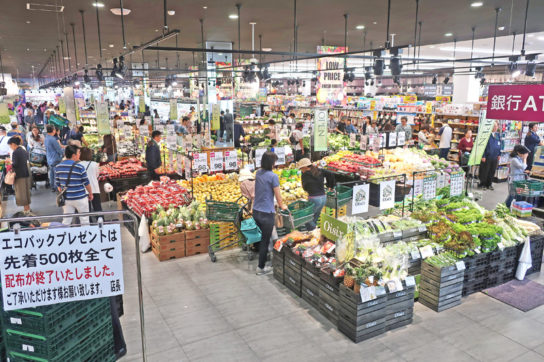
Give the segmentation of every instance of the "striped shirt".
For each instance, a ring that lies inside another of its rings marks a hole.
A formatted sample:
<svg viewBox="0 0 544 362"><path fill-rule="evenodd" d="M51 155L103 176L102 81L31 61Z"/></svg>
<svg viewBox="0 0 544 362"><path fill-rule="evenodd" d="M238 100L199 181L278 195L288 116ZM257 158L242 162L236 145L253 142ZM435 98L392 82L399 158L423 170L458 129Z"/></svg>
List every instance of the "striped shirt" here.
<svg viewBox="0 0 544 362"><path fill-rule="evenodd" d="M89 185L89 182L86 171L84 166L78 163L78 164L74 166L70 179L69 185L66 185L71 168L74 163L72 160L64 160L56 166L55 171L57 185L63 188L67 186L66 197L67 200L78 200L87 197L85 186Z"/></svg>

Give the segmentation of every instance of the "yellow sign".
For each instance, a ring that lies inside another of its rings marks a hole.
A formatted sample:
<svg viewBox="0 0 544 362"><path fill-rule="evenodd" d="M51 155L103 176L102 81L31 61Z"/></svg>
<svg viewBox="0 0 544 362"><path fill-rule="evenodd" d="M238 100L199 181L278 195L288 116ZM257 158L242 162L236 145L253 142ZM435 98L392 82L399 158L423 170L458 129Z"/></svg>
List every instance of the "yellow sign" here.
<svg viewBox="0 0 544 362"><path fill-rule="evenodd" d="M370 103L370 110L375 110L376 108L376 101L374 100L373 99Z"/></svg>
<svg viewBox="0 0 544 362"><path fill-rule="evenodd" d="M220 105L218 104L213 104L212 113L212 119L211 130L219 130L220 128Z"/></svg>
<svg viewBox="0 0 544 362"><path fill-rule="evenodd" d="M436 96L436 101L440 102L449 103L451 102L451 96Z"/></svg>
<svg viewBox="0 0 544 362"><path fill-rule="evenodd" d="M425 112L427 114L431 114L432 112L433 106L432 102L428 101L427 103L426 101L426 105Z"/></svg>
<svg viewBox="0 0 544 362"><path fill-rule="evenodd" d="M404 103L413 103L417 102L417 95L406 95L408 96L404 96L403 99Z"/></svg>

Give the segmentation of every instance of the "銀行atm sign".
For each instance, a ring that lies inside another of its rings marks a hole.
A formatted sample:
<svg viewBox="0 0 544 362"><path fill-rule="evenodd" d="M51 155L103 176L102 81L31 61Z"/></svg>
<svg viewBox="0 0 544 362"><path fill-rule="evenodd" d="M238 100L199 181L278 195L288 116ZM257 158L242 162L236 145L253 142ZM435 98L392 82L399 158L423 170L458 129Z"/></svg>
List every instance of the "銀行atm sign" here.
<svg viewBox="0 0 544 362"><path fill-rule="evenodd" d="M544 122L544 85L490 85L488 93L487 112L487 119L510 120L528 121L539 122Z"/></svg>

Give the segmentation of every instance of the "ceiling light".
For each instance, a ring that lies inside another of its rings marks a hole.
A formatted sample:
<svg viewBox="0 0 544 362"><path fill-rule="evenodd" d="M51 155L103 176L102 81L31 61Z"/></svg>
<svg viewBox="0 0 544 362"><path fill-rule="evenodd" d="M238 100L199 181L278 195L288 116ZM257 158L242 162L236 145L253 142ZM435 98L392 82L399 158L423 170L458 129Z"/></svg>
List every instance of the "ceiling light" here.
<svg viewBox="0 0 544 362"><path fill-rule="evenodd" d="M30 51L30 49L28 48L25 50Z"/></svg>
<svg viewBox="0 0 544 362"><path fill-rule="evenodd" d="M376 25L377 25L377 21L374 21L373 24Z"/></svg>
<svg viewBox="0 0 544 362"><path fill-rule="evenodd" d="M207 9L208 7L207 6L203 6L203 9Z"/></svg>
<svg viewBox="0 0 544 362"><path fill-rule="evenodd" d="M234 21L234 19L238 19L238 15L236 14L230 14L229 17L229 19L233 19Z"/></svg>
<svg viewBox="0 0 544 362"><path fill-rule="evenodd" d="M104 5L103 3L95 2L94 1L93 6L101 8L105 6Z"/></svg>
<svg viewBox="0 0 544 362"><path fill-rule="evenodd" d="M502 26L498 27L499 32L500 31L502 31L506 28L503 26Z"/></svg>
<svg viewBox="0 0 544 362"><path fill-rule="evenodd" d="M30 24L32 22L28 20L27 19L26 24Z"/></svg>
<svg viewBox="0 0 544 362"><path fill-rule="evenodd" d="M444 34L445 37L449 37L453 36L453 34L449 32Z"/></svg>
<svg viewBox="0 0 544 362"><path fill-rule="evenodd" d="M471 7L479 7L483 6L483 2L481 1L476 1L471 3Z"/></svg>
<svg viewBox="0 0 544 362"><path fill-rule="evenodd" d="M526 36L530 38L534 37L534 34L529 34Z"/></svg>
<svg viewBox="0 0 544 362"><path fill-rule="evenodd" d="M72 58L70 57L66 57L66 56L62 59L66 60L70 60Z"/></svg>
<svg viewBox="0 0 544 362"><path fill-rule="evenodd" d="M268 52L272 51L272 48L262 48L262 51Z"/></svg>
<svg viewBox="0 0 544 362"><path fill-rule="evenodd" d="M114 44L109 44L109 47L112 48L114 47Z"/></svg>
<svg viewBox="0 0 544 362"><path fill-rule="evenodd" d="M541 41L544 41L544 36L539 36L537 39Z"/></svg>
<svg viewBox="0 0 544 362"><path fill-rule="evenodd" d="M168 15L172 16L175 15L176 11L175 13L175 10L169 10L167 11Z"/></svg>
<svg viewBox="0 0 544 362"><path fill-rule="evenodd" d="M121 15L125 16L130 14L131 12L131 10L126 8L120 9L122 8L111 8L110 10L114 15L121 16Z"/></svg>
<svg viewBox="0 0 544 362"><path fill-rule="evenodd" d="M518 69L519 70L515 70L511 75L513 78L517 78L521 73L522 72Z"/></svg>
<svg viewBox="0 0 544 362"><path fill-rule="evenodd" d="M361 30L365 29L365 26L363 25L357 25L356 28L357 30Z"/></svg>

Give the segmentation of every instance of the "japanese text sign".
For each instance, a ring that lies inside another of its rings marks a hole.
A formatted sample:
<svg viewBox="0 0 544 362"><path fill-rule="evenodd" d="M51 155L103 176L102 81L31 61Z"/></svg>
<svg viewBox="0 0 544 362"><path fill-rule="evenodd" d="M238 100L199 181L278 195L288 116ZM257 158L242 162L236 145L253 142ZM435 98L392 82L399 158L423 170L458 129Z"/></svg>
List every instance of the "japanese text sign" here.
<svg viewBox="0 0 544 362"><path fill-rule="evenodd" d="M237 157L237 152L235 151L225 151L225 170L236 170L238 166Z"/></svg>
<svg viewBox="0 0 544 362"><path fill-rule="evenodd" d="M315 109L314 126L314 151L327 151L327 141L328 135L327 131L328 127L328 120L327 111L323 109Z"/></svg>
<svg viewBox="0 0 544 362"><path fill-rule="evenodd" d="M198 171L196 172L204 173L208 171L207 153L194 153L193 156L193 170Z"/></svg>
<svg viewBox="0 0 544 362"><path fill-rule="evenodd" d="M380 207L379 205L380 210L389 209L394 207L395 201L395 188L396 180L390 180L388 181L382 181L380 184Z"/></svg>
<svg viewBox="0 0 544 362"><path fill-rule="evenodd" d="M488 93L487 114L487 118L491 119L506 120L534 121L539 122L544 122L544 85L490 85Z"/></svg>
<svg viewBox="0 0 544 362"><path fill-rule="evenodd" d="M2 234L0 241L2 253L1 265L3 306L5 311L68 302L106 297L123 294L124 290L120 225L87 226L68 228L54 228L43 230L22 231L18 234L11 232Z"/></svg>
<svg viewBox="0 0 544 362"><path fill-rule="evenodd" d="M223 171L223 156L222 152L210 152L210 171L213 172L219 172Z"/></svg>

